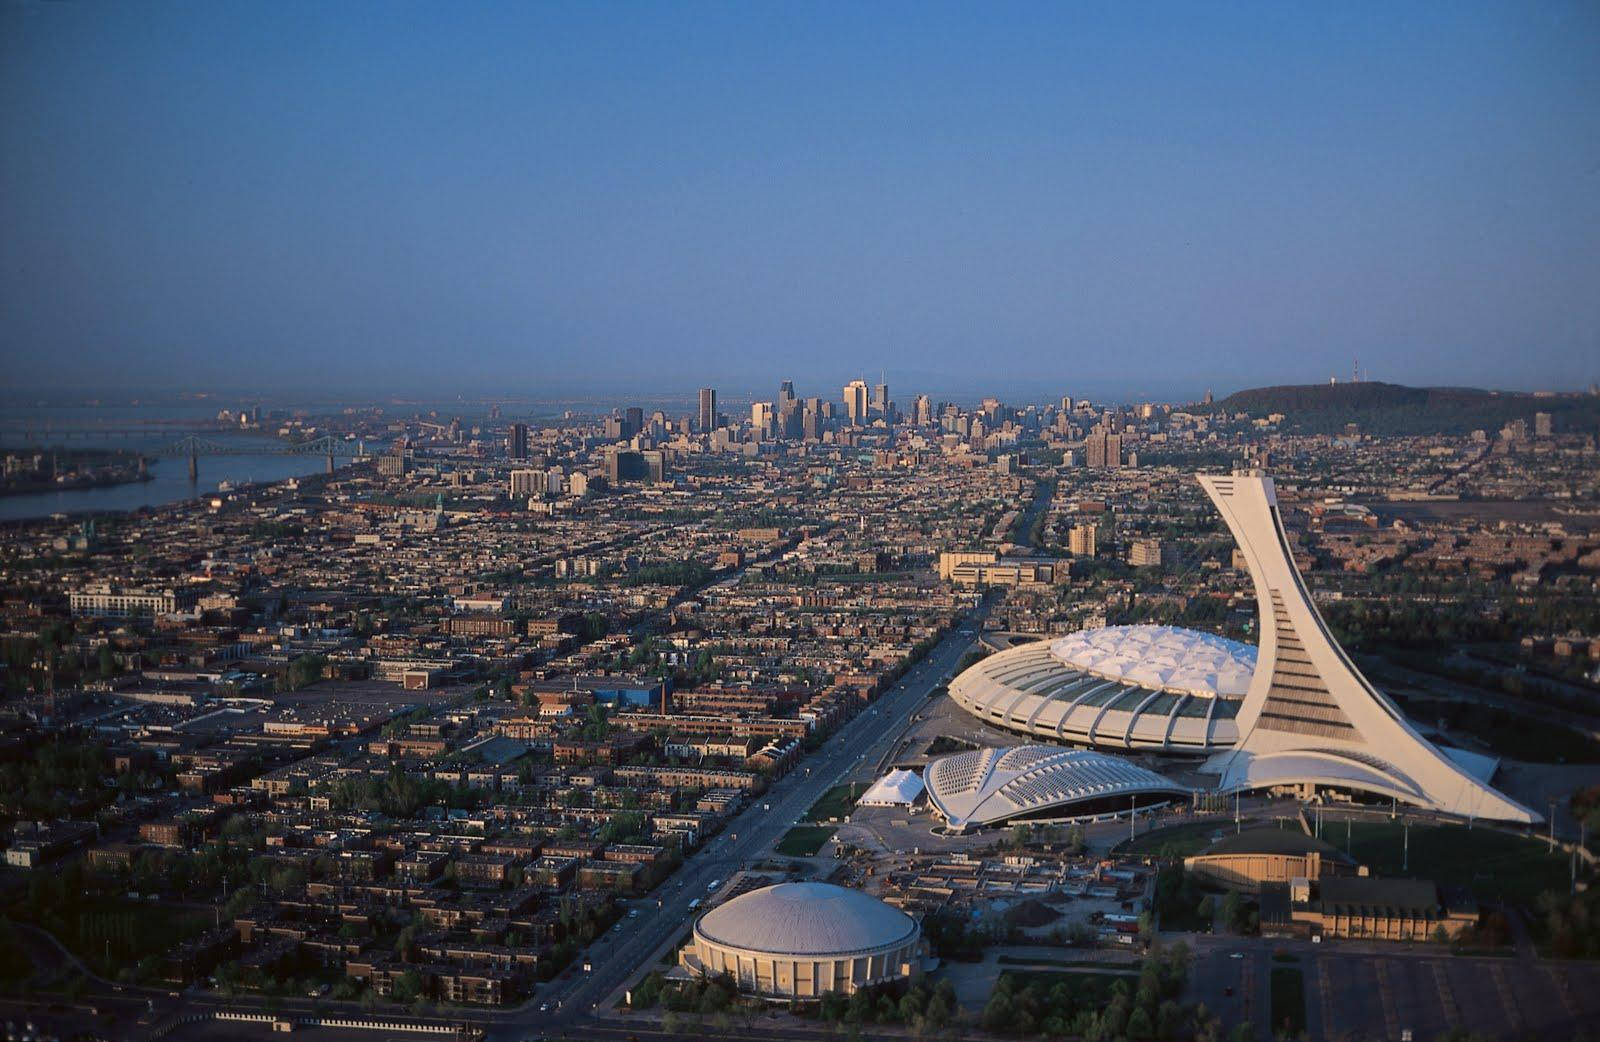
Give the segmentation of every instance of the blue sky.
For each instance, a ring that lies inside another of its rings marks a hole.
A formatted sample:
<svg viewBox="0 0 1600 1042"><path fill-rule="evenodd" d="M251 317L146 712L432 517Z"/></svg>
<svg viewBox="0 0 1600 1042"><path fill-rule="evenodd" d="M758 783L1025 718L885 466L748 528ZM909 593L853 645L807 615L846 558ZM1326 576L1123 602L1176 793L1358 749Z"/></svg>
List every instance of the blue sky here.
<svg viewBox="0 0 1600 1042"><path fill-rule="evenodd" d="M0 349L12 387L304 387L513 391L759 389L791 377L806 394L886 370L895 389L1169 396L1348 375L1356 357L1375 379L1520 388L1578 387L1600 377L1600 4L1577 3L794 4L0 3Z"/></svg>

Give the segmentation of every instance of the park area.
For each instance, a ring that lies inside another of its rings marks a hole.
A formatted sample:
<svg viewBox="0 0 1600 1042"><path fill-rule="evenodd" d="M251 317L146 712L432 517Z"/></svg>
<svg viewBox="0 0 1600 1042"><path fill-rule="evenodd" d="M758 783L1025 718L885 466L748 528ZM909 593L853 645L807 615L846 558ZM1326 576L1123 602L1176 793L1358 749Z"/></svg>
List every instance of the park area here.
<svg viewBox="0 0 1600 1042"><path fill-rule="evenodd" d="M792 857L813 857L832 836L835 830L832 826L802 825L790 829L777 843L776 849L779 854Z"/></svg>
<svg viewBox="0 0 1600 1042"><path fill-rule="evenodd" d="M824 822L848 817L854 808L856 801L868 787L866 783L849 783L836 785L827 790L808 811L804 820L808 822Z"/></svg>

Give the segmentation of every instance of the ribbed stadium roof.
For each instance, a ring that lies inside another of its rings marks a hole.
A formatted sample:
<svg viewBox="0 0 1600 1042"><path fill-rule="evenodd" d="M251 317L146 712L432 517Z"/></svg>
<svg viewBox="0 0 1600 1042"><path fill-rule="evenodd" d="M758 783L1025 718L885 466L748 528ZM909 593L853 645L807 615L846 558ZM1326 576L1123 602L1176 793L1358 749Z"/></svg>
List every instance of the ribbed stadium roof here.
<svg viewBox="0 0 1600 1042"><path fill-rule="evenodd" d="M1188 792L1184 786L1126 760L1092 751L1028 744L1008 749L990 748L956 754L934 762L924 773L930 800L953 828L991 824L1039 811L1060 810L1060 817L1071 817L1073 804L1110 797Z"/></svg>
<svg viewBox="0 0 1600 1042"><path fill-rule="evenodd" d="M1255 649L1201 633L1167 627L1105 627L1047 643L1024 643L985 657L955 678L948 689L953 701L986 724L1052 740L1113 749L1147 749L1176 754L1210 754L1237 742L1238 692L1248 686L1248 670L1253 669ZM1069 664L1058 651L1064 644L1067 654L1083 658L1087 665Z"/></svg>
<svg viewBox="0 0 1600 1042"><path fill-rule="evenodd" d="M859 891L823 883L801 882L780 884L745 893L704 914L694 928L706 940L729 947L774 954L806 956L832 956L890 948L911 939L919 927L908 914Z"/></svg>
<svg viewBox="0 0 1600 1042"><path fill-rule="evenodd" d="M1257 663L1257 648L1209 633L1167 626L1137 625L1104 627L1080 631L1051 643L1051 654L1062 663L1097 676L1160 691L1243 698L1249 687Z"/></svg>

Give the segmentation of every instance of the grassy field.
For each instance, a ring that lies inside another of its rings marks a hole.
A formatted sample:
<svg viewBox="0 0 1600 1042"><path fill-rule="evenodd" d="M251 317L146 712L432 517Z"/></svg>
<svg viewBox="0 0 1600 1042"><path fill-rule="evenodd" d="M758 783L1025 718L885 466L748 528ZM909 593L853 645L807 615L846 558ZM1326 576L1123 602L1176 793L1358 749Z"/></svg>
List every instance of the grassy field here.
<svg viewBox="0 0 1600 1042"><path fill-rule="evenodd" d="M1298 967L1276 966L1271 969L1270 983L1271 1025L1274 1032L1287 1036L1297 1036L1305 1029L1306 1013L1304 979L1302 970Z"/></svg>
<svg viewBox="0 0 1600 1042"><path fill-rule="evenodd" d="M1470 829L1463 825L1413 826L1410 830L1409 865L1406 858L1404 828L1400 822L1355 822L1351 828L1349 853L1378 876L1406 876L1430 879L1443 885L1468 887L1478 900L1526 904L1544 890L1565 891L1569 882L1569 868L1565 856L1550 854L1545 843L1480 827ZM1324 839L1344 850L1346 829L1332 821L1324 826Z"/></svg>
<svg viewBox="0 0 1600 1042"><path fill-rule="evenodd" d="M1130 844L1126 844L1118 849L1135 856L1143 855L1169 857L1183 857L1197 853L1211 843L1211 836L1218 831L1229 831L1232 827L1231 819L1214 818L1206 821L1189 823L1165 828L1139 836Z"/></svg>
<svg viewBox="0 0 1600 1042"><path fill-rule="evenodd" d="M863 783L835 785L822 795L807 813L804 820L813 822L824 821L835 817L842 818L848 816L855 804L856 799L866 791L867 785Z"/></svg>
<svg viewBox="0 0 1600 1042"><path fill-rule="evenodd" d="M175 910L168 905L109 898L93 902L66 916L65 928L54 931L64 945L104 976L115 977L119 969L132 966L145 957L161 955L178 942L201 933L213 923L213 915L197 910Z"/></svg>
<svg viewBox="0 0 1600 1042"><path fill-rule="evenodd" d="M792 857L807 857L815 855L834 833L835 829L831 826L804 825L791 828L777 843L776 850L781 854Z"/></svg>

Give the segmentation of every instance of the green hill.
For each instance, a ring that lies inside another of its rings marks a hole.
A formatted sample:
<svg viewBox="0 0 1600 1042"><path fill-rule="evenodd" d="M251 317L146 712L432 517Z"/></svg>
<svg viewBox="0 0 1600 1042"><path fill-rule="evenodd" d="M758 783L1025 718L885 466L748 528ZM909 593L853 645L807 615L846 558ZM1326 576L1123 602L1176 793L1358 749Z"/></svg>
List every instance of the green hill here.
<svg viewBox="0 0 1600 1042"><path fill-rule="evenodd" d="M1418 388L1379 382L1277 386L1238 391L1216 404L1219 409L1261 418L1279 412L1286 417L1284 426L1312 433L1340 433L1348 423L1356 423L1365 434L1464 434L1476 428L1493 432L1515 418L1525 419L1531 428L1535 412L1551 412L1557 431L1592 430L1600 423L1600 398L1586 394L1547 396L1456 387Z"/></svg>

